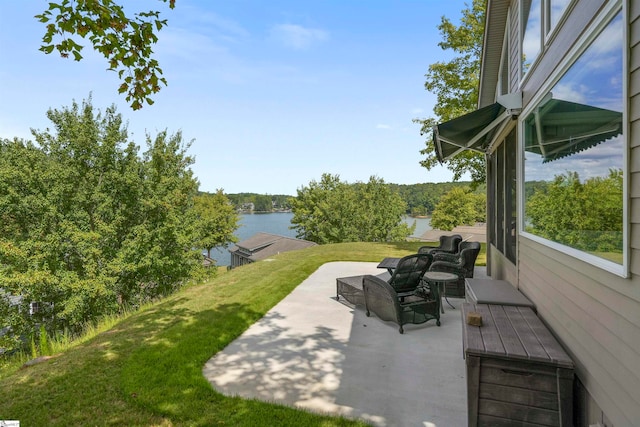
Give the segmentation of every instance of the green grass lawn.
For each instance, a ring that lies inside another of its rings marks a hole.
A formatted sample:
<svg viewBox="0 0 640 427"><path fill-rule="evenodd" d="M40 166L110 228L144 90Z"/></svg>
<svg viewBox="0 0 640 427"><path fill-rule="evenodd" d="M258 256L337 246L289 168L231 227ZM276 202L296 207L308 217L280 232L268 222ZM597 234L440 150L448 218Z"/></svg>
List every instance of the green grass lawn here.
<svg viewBox="0 0 640 427"><path fill-rule="evenodd" d="M366 424L339 418L318 415L278 405L225 396L215 391L203 376L202 369L207 360L230 343L320 266L331 261L379 261L386 256L401 256L416 252L422 242L404 242L395 244L352 243L316 246L302 251L278 254L273 261L250 264L222 274L205 284L187 287L173 296L128 317L94 338L75 346L50 360L27 368L5 373L0 380L0 419L20 420L22 426L77 425L176 425L201 426L216 425L239 426L341 426ZM485 245L475 265L485 265Z"/></svg>

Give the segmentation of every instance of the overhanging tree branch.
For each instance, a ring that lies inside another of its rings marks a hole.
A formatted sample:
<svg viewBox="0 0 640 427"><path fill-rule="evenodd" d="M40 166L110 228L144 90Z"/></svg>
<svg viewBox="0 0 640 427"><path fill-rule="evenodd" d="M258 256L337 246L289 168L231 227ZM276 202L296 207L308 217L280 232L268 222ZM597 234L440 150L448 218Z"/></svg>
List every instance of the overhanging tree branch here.
<svg viewBox="0 0 640 427"><path fill-rule="evenodd" d="M72 55L75 61L82 60L83 45L77 42L77 36L83 39L88 38L95 50L103 55L109 64L108 69L117 72L121 82L117 92L124 94L132 109L137 110L143 107L144 103L153 104L152 95L160 91L160 87L167 84L157 60L153 58L152 46L158 39L156 33L167 25L167 21L160 18L160 11L137 12L130 18L125 13L122 6L111 0L64 0L59 3L50 2L47 10L34 17L47 26L43 37L40 51L50 55L56 49L64 59ZM169 4L172 10L175 6L175 0L159 0Z"/></svg>

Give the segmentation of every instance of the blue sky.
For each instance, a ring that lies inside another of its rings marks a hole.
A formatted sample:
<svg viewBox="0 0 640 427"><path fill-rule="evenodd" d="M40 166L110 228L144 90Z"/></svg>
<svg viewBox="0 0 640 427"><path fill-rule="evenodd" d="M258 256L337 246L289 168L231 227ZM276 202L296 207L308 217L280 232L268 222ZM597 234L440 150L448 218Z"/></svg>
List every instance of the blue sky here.
<svg viewBox="0 0 640 427"><path fill-rule="evenodd" d="M131 139L144 148L145 132L155 136L158 131L181 132L185 141L193 140L189 153L196 157L193 169L203 191L222 189L227 193L296 194L296 190L327 173L336 174L346 182L366 181L374 174L389 183L407 184L450 181L452 174L442 167L429 171L419 165L424 140L412 118L431 116L435 97L424 89L424 75L431 63L452 58L438 47L441 36L436 28L443 14L457 24L465 4L463 0L381 1L259 1L253 0L219 1L177 0L173 11L158 1L124 1L128 12L158 8L168 21L154 50L169 84L155 96L155 104L133 112L116 90L119 85L116 73L106 71L106 62L86 46L82 63L63 59L56 54L46 55L38 51L44 27L32 17L46 8L47 2L0 0L0 138L31 138L30 128L43 130L50 126L45 112L50 108L60 108L92 96L94 107L103 110L114 103L127 122Z"/></svg>

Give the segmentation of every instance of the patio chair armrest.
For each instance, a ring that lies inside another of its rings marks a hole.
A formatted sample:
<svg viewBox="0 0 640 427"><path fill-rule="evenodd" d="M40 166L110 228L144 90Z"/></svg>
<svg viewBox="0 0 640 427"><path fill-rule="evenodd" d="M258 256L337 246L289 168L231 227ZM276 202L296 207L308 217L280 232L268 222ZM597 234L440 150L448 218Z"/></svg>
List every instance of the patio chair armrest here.
<svg viewBox="0 0 640 427"><path fill-rule="evenodd" d="M400 303L400 299L394 288L389 284L377 276L369 275L363 276L363 290L365 302L365 308L367 313L372 312L381 319L394 321L400 325L402 324L402 309Z"/></svg>

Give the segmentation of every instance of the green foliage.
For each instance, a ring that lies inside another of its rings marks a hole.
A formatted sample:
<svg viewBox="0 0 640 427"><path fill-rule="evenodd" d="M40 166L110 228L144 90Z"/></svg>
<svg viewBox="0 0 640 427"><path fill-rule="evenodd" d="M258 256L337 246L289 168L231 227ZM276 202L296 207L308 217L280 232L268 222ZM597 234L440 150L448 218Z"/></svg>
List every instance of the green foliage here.
<svg viewBox="0 0 640 427"><path fill-rule="evenodd" d="M486 222L486 194L483 192L472 192L470 188L464 188L458 187L453 189L443 196L433 212L431 220L431 226L437 229L450 231L455 227L461 225L471 225L477 222Z"/></svg>
<svg viewBox="0 0 640 427"><path fill-rule="evenodd" d="M623 174L621 169L610 170L608 177L594 177L581 182L577 172L569 172L555 177L553 181L544 186L538 183L524 192L532 194L527 199L525 208L527 231L540 236L584 251L609 253L621 253L623 241Z"/></svg>
<svg viewBox="0 0 640 427"><path fill-rule="evenodd" d="M39 345L39 355L52 355L52 349L48 334L46 330L44 325L40 325L39 332L39 337L38 341Z"/></svg>
<svg viewBox="0 0 640 427"><path fill-rule="evenodd" d="M388 184L389 188L394 192L398 193L403 200L407 203L408 208L407 213L413 215L426 215L431 214L439 202L441 197L452 189L459 187L468 187L470 182L447 182L445 183L427 183L404 185L392 184Z"/></svg>
<svg viewBox="0 0 640 427"><path fill-rule="evenodd" d="M245 211L250 210L260 212L268 212L288 210L291 208L289 201L291 195L263 195L255 193L239 193L235 194L228 194L227 196L237 210ZM248 208L252 205L252 210Z"/></svg>
<svg viewBox="0 0 640 427"><path fill-rule="evenodd" d="M257 212L270 212L273 210L271 197L267 195L256 195L254 200L254 210Z"/></svg>
<svg viewBox="0 0 640 427"><path fill-rule="evenodd" d="M391 183L386 184L393 193L397 193L407 205L406 214L415 216L430 215L442 196L453 188L458 187L466 187L471 184L468 182L447 182L443 183L396 184ZM266 196L253 193L238 193L236 194L228 194L227 196L237 210L247 210L252 203L257 212L258 198ZM270 195L265 197L270 200L270 207L268 210L265 205L265 211L272 211L287 210L291 209L291 195ZM485 187L481 184L478 189Z"/></svg>
<svg viewBox="0 0 640 427"><path fill-rule="evenodd" d="M211 249L218 246L227 247L229 243L237 242L237 237L233 234L239 226L239 215L222 190L218 190L215 194L211 195L207 194L201 194L195 197L195 210L197 217L196 224L198 239L197 247L207 249L209 258Z"/></svg>
<svg viewBox="0 0 640 427"><path fill-rule="evenodd" d="M158 39L156 33L167 25L167 21L160 19L160 11L139 12L130 17L125 14L123 7L111 0L73 1L65 0L60 3L49 3L49 8L41 14L35 16L41 23L46 24L46 31L42 39L41 51L47 54L57 50L64 59L71 54L76 61L82 60L83 45L79 44L77 36L83 39L88 38L95 50L104 56L109 65L108 69L117 72L122 82L118 90L119 93L126 93L126 99L134 110L141 109L144 103L153 104L151 96L160 90L160 84L167 84L157 60L152 57L153 53L152 46ZM175 0L169 0L169 7L173 9L175 5Z"/></svg>
<svg viewBox="0 0 640 427"><path fill-rule="evenodd" d="M290 200L294 215L291 221L298 237L321 244L331 243L364 241L381 242L403 240L413 232L413 228L402 221L402 216L406 211L406 205L398 194L392 192L382 179L373 177L366 183L349 184L341 181L337 175L323 174L320 182L312 181L309 185L298 190L297 198Z"/></svg>
<svg viewBox="0 0 640 427"><path fill-rule="evenodd" d="M420 153L427 156L419 163L428 170L439 164L433 143L432 128L438 123L444 122L475 110L478 103L478 89L480 73L480 59L484 30L485 0L473 0L471 6L467 6L462 12L462 18L459 26L454 25L448 18L442 17L441 23L438 27L443 38L439 45L443 50L451 50L458 55L448 62L437 62L430 65L426 76L425 89L437 95L434 110L435 118L414 119L414 122L421 124L421 135L426 135L426 146ZM486 175L484 157L480 154L466 150L453 158L445 161L447 168L453 172L456 182L467 171L474 183L484 183Z"/></svg>
<svg viewBox="0 0 640 427"><path fill-rule="evenodd" d="M51 335L66 328L73 333L100 317L170 293L185 282L201 264L201 255L193 248L196 241L193 200L198 184L189 168L193 161L185 152L189 144L183 144L180 134L169 136L163 131L153 140L147 136L147 150L140 159L137 146L127 140L127 132L113 106L104 113L95 112L89 100L80 106L74 102L71 108L47 111L47 116L53 124L53 130L33 131L37 145L20 140L0 140L0 288L9 295L22 297L11 304L7 298L0 298L0 310L12 331L3 337L3 344L17 344L20 337L32 336L37 324L43 324ZM40 302L38 311L29 316L29 302Z"/></svg>

